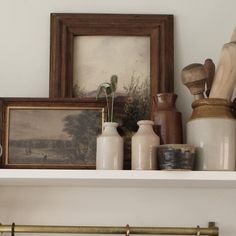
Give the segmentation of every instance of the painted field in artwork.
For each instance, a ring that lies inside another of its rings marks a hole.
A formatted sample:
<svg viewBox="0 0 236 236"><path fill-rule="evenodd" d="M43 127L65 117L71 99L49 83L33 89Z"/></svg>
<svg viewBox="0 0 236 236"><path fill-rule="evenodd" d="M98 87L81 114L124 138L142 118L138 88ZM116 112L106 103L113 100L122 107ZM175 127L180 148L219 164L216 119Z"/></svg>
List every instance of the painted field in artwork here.
<svg viewBox="0 0 236 236"><path fill-rule="evenodd" d="M96 149L96 136L101 133L102 115L101 111L89 109L53 109L14 109L10 110L8 142L8 164L68 164L91 165L95 165Z"/></svg>

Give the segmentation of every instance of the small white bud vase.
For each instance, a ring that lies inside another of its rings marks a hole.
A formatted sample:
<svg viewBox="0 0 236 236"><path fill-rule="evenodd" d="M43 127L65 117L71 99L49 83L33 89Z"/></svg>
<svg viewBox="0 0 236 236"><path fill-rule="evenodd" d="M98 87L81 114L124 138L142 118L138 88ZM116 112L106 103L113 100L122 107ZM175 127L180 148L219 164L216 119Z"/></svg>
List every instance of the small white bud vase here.
<svg viewBox="0 0 236 236"><path fill-rule="evenodd" d="M96 169L101 170L122 170L123 168L123 147L124 143L123 139L119 134L117 131L118 123L114 122L105 122L104 121L102 134L97 137L97 141L96 162Z"/></svg>
<svg viewBox="0 0 236 236"><path fill-rule="evenodd" d="M153 170L157 169L157 148L160 144L160 139L157 134L153 131L153 128L154 122L150 120L142 120L137 123L139 126L138 132L133 135L131 144L132 146L131 150L132 170Z"/></svg>

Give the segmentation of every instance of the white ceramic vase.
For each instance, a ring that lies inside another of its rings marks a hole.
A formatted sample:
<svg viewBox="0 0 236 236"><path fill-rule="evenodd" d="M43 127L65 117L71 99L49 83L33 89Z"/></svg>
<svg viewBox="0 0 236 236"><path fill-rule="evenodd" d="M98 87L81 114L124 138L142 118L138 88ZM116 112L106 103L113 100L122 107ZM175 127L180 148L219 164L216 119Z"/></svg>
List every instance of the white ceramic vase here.
<svg viewBox="0 0 236 236"><path fill-rule="evenodd" d="M96 169L101 170L122 170L123 168L123 139L119 134L117 131L118 123L114 122L105 122L104 121L102 134L97 137L97 141L96 162Z"/></svg>
<svg viewBox="0 0 236 236"><path fill-rule="evenodd" d="M219 171L231 171L235 170L236 146L236 121L231 113L230 104L227 100L219 99L215 99L204 99L195 101L192 105L194 110L192 116L190 120L187 124L187 143L194 145L196 148L196 170Z"/></svg>
<svg viewBox="0 0 236 236"><path fill-rule="evenodd" d="M132 170L153 170L157 169L157 146L160 145L160 139L153 130L153 128L154 122L150 120L142 120L137 123L139 126L138 132L134 134L132 138L131 145L132 145L131 152Z"/></svg>

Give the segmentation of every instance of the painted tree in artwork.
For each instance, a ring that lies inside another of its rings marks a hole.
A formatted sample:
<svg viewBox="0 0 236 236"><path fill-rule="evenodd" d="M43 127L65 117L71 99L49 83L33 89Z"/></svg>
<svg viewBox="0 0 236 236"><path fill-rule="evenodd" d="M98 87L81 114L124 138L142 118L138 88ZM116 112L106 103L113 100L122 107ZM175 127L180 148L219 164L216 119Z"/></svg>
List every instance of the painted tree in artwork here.
<svg viewBox="0 0 236 236"><path fill-rule="evenodd" d="M67 132L71 137L72 144L74 148L73 147L72 160L70 160L74 163L85 163L89 164L94 160L96 152L96 137L101 131L101 113L97 111L86 110L80 112L82 113L75 115L69 115L64 118L64 127L63 131Z"/></svg>
<svg viewBox="0 0 236 236"><path fill-rule="evenodd" d="M123 128L130 131L137 131L137 123L140 119L141 120L149 119L150 113L151 104L150 97L150 85L148 80L145 80L140 82L139 79L132 76L129 85L124 87L125 92L127 97L124 108L125 115L126 115L124 119L123 120Z"/></svg>

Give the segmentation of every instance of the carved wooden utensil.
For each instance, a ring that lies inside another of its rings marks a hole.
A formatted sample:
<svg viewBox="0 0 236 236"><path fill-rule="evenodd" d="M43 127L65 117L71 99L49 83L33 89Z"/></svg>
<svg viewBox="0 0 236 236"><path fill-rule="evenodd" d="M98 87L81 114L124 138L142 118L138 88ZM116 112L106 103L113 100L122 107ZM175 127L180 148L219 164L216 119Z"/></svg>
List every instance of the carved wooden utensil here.
<svg viewBox="0 0 236 236"><path fill-rule="evenodd" d="M213 84L210 93L209 97L212 98L221 98L229 100L231 100L231 99L236 81L236 28L235 28L231 38L231 42L224 45L222 49L221 54L217 68Z"/></svg>
<svg viewBox="0 0 236 236"><path fill-rule="evenodd" d="M205 90L205 85L207 77L207 74L205 69L203 65L199 63L195 63L189 65L184 68L183 67L182 73L181 75L183 84L188 87L192 95L193 93L195 100L199 99L204 98L204 95L203 94Z"/></svg>
<svg viewBox="0 0 236 236"><path fill-rule="evenodd" d="M209 97L210 92L213 82L215 74L215 65L211 58L210 60L209 58L205 60L204 65L205 70L207 74L206 84L207 88L206 92L205 92L207 97Z"/></svg>

